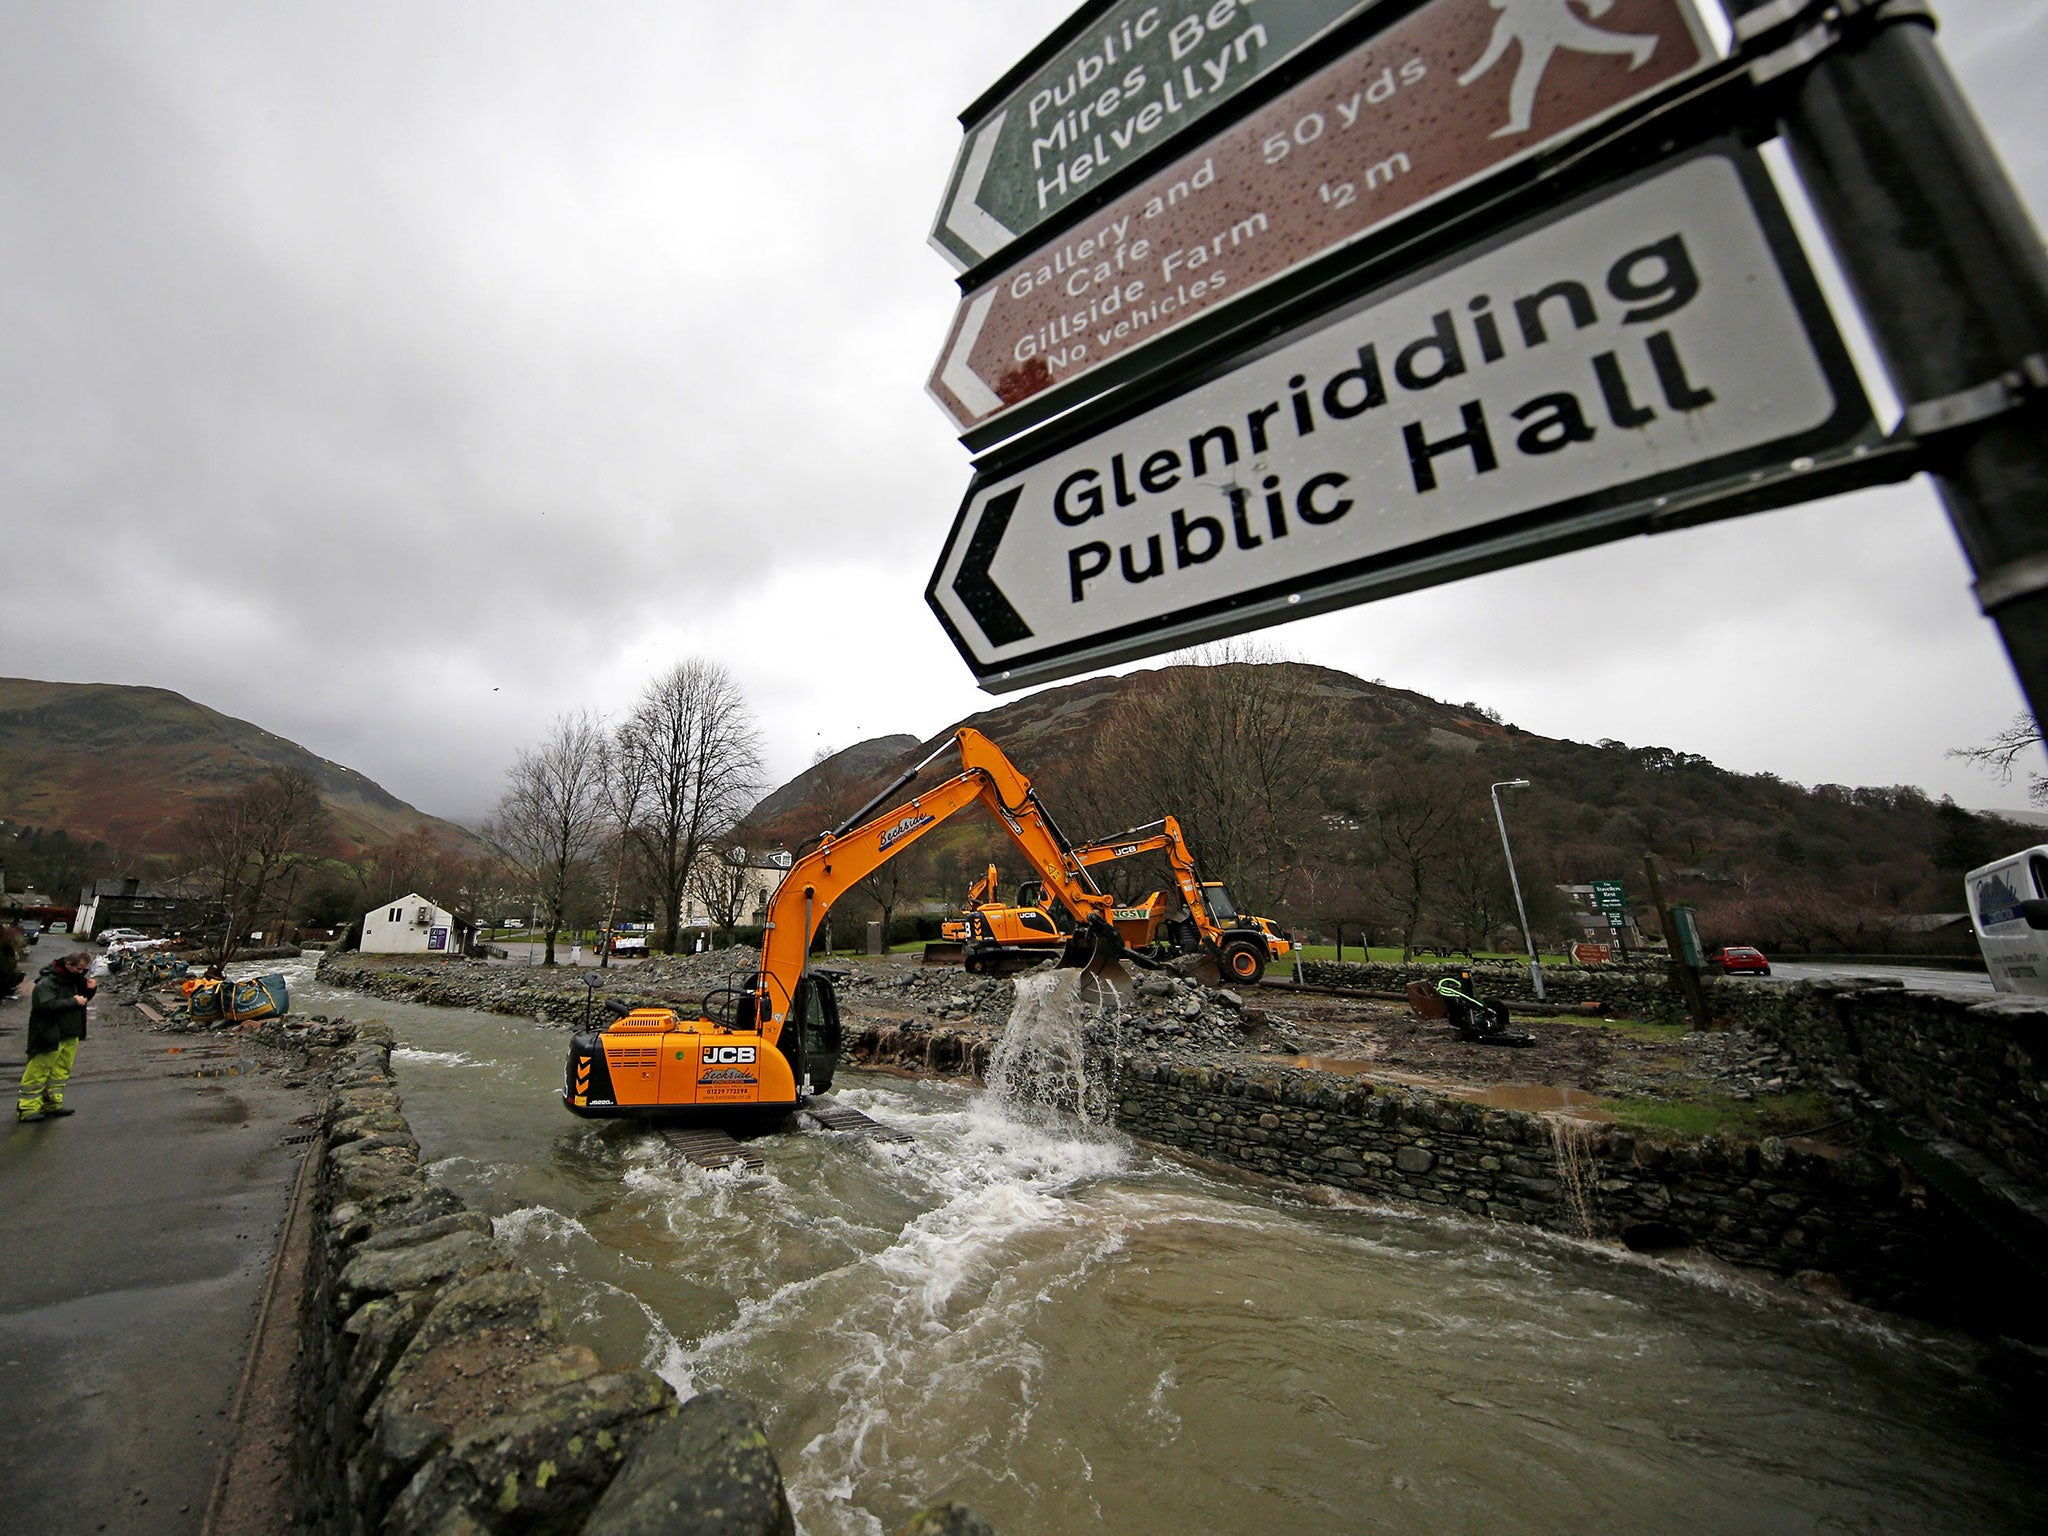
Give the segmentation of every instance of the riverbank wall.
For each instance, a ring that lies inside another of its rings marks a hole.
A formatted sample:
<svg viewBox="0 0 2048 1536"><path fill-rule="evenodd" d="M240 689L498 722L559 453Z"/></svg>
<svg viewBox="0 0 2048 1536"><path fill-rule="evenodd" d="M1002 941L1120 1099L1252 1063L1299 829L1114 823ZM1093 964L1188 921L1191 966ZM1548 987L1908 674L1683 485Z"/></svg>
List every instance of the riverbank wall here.
<svg viewBox="0 0 2048 1536"><path fill-rule="evenodd" d="M1192 1068L1128 1057L1120 1063L1115 1123L1134 1136L1274 1180L1319 1185L1649 1250L1691 1248L1735 1264L1766 1269L1822 1293L1918 1312L1933 1310L1938 1289L1926 1243L1941 1222L1918 1183L1894 1162L1868 1152L1778 1140L1651 1138L1617 1126L1476 1105L1433 1093L1285 1069Z"/></svg>
<svg viewBox="0 0 2048 1536"><path fill-rule="evenodd" d="M745 1399L717 1390L681 1402L666 1382L641 1366L613 1366L565 1337L539 1282L493 1234L491 1220L424 1175L391 1064L389 1031L366 1025L339 1047L311 1156L315 1159L303 1213L309 1244L301 1309L294 1453L302 1526L320 1536L638 1536L660 1530L716 1530L723 1536L794 1536L784 1484L757 1415ZM919 1531L989 1533L969 1512L945 1506L912 1521Z"/></svg>

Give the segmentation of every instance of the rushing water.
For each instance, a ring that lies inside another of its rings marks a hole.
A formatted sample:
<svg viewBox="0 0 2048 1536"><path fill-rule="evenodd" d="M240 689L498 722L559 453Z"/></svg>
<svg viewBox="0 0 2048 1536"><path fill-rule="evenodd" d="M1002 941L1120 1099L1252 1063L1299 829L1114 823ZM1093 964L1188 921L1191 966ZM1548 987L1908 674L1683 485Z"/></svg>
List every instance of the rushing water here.
<svg viewBox="0 0 2048 1536"><path fill-rule="evenodd" d="M390 1023L408 1112L437 1176L463 1190L551 1286L566 1324L610 1359L643 1359L685 1393L715 1385L741 1391L761 1407L805 1532L879 1536L926 1502L953 1496L985 1513L1003 1535L1300 1532L2016 1532L2048 1529L2038 1373L2009 1353L1859 1312L1783 1302L1747 1285L1531 1233L1350 1202L1293 1201L1201 1175L1103 1130L1008 1110L995 1096L962 1086L848 1071L836 1097L917 1133L909 1146L798 1132L759 1140L765 1175L697 1171L631 1123L574 1120L557 1103L565 1032L525 1020L397 1004L326 990L294 966L297 1007Z"/></svg>

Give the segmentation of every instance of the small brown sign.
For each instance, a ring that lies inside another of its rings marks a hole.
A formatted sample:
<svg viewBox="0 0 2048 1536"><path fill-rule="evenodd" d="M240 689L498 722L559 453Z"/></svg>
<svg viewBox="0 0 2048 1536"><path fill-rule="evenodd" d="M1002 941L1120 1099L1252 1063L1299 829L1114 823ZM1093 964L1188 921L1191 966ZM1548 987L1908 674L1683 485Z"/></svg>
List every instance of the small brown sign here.
<svg viewBox="0 0 2048 1536"><path fill-rule="evenodd" d="M1709 56L1691 0L1613 0L1604 8L1571 0L1437 0L1323 69L964 297L927 387L962 430L978 427L1032 396L1078 376L1313 259L1408 215L1495 169L1549 145L1703 65Z"/></svg>

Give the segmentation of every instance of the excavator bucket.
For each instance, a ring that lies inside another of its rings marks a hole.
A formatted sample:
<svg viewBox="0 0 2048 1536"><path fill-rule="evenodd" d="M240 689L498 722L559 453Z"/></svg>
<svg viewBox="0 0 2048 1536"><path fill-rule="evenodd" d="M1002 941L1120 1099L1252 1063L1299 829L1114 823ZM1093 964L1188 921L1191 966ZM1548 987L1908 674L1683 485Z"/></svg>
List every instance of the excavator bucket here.
<svg viewBox="0 0 2048 1536"><path fill-rule="evenodd" d="M1084 972L1079 986L1083 996L1104 990L1124 994L1132 991L1132 979L1124 961L1131 956L1117 930L1098 915L1070 936L1060 962L1062 969L1078 968Z"/></svg>
<svg viewBox="0 0 2048 1536"><path fill-rule="evenodd" d="M925 947L922 960L923 966L960 966L965 960L965 945L962 941L929 941Z"/></svg>

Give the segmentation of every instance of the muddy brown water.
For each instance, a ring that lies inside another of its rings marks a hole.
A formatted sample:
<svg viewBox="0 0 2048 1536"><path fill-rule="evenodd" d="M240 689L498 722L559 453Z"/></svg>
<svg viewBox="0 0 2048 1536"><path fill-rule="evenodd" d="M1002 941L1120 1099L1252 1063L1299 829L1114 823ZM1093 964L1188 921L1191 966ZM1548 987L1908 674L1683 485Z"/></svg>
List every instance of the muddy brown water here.
<svg viewBox="0 0 2048 1536"><path fill-rule="evenodd" d="M1358 1203L1296 1199L1206 1176L1108 1132L1024 1119L971 1086L849 1071L835 1097L917 1134L905 1147L816 1132L764 1137L765 1174L702 1173L630 1123L577 1121L558 1105L565 1031L520 1019L391 1003L322 988L292 967L297 1008L390 1023L407 1110L435 1174L472 1199L547 1283L570 1330L613 1360L643 1360L686 1393L716 1385L743 1392L762 1408L804 1532L881 1536L928 1500L957 1497L984 1513L1003 1535L1300 1532L2018 1533L2048 1528L2039 1364L2020 1352L1778 1292L1746 1280L1508 1228Z"/></svg>

